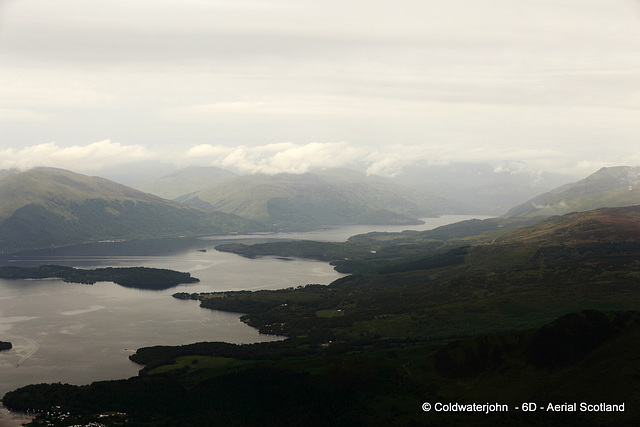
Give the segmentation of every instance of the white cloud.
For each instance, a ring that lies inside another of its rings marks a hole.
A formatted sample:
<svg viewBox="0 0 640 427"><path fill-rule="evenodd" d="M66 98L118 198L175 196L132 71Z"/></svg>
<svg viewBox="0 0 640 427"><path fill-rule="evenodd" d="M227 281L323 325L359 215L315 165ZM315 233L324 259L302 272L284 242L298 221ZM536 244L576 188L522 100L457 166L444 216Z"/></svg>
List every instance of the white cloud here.
<svg viewBox="0 0 640 427"><path fill-rule="evenodd" d="M241 173L263 173L267 174L290 173L304 173L317 168L354 168L365 171L369 174L391 177L401 175L405 168L419 162L424 164L439 165L458 163L484 163L492 166L497 174L502 172L538 174L545 171L580 177L584 177L604 166L631 165L640 165L640 149L634 156L622 157L615 155L603 156L596 160L585 160L584 153L541 148L537 150L514 147L509 149L489 147L460 150L455 144L390 144L373 146L357 145L347 142L314 142L303 144L288 142L273 143L254 146L213 144L198 144L184 151L180 146L152 150L141 145L125 145L108 139L84 145L62 146L54 142L30 146L20 149L12 148L0 149L0 169L18 168L26 169L38 166L58 167L88 174L100 174L100 170L139 162L152 161L177 167L192 165L213 165Z"/></svg>
<svg viewBox="0 0 640 427"><path fill-rule="evenodd" d="M389 144L382 146L367 146L355 145L348 142L316 142L305 144L287 142L253 146L234 146L202 144L191 148L183 157L183 162L212 165L233 170L242 173L263 173L267 174L288 173L304 173L315 168L351 167L365 170L368 174L392 177L402 174L404 168L418 162L435 165L443 165L457 163L485 163L493 166L496 173L504 172L538 174L542 171L547 171L579 177L584 177L602 167L624 164L640 165L640 152L634 161L612 157L608 160L603 158L599 161L584 161L579 153L569 153L558 150L541 148L537 150L514 147L510 149L486 147L462 151L453 144Z"/></svg>
<svg viewBox="0 0 640 427"><path fill-rule="evenodd" d="M486 162L497 168L520 160L527 169L585 174L602 165L640 164L638 145L640 97L640 34L638 1L625 0L483 0L403 0L367 4L351 0L210 0L109 1L63 0L0 1L0 167L46 164L78 170L150 158L181 164L208 163L245 172L302 172L313 168L356 165L372 174L396 175L417 159L433 163ZM106 135L128 144L105 142L86 144ZM54 139L67 145L39 144Z"/></svg>
<svg viewBox="0 0 640 427"><path fill-rule="evenodd" d="M7 169L16 168L22 170L40 166L57 167L82 172L88 172L97 170L107 166L129 162L133 162L151 158L153 155L143 147L134 145L128 146L108 140L103 140L83 146L76 145L67 147L62 147L53 142L30 146L20 149L9 148L0 151L0 169Z"/></svg>
<svg viewBox="0 0 640 427"><path fill-rule="evenodd" d="M345 142L337 142L298 144L284 142L250 147L246 146L228 147L217 145L199 145L191 148L187 153L187 158L205 161L209 164L231 169L244 173L263 173L267 174L288 173L304 173L314 168L331 167L343 167L355 164L367 153L361 148L354 147Z"/></svg>

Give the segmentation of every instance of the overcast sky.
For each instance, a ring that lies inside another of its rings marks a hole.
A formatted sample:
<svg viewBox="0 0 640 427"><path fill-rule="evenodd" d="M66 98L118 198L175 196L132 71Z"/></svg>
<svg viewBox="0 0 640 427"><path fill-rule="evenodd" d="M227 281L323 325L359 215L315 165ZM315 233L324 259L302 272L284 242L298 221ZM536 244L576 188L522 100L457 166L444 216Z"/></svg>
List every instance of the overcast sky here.
<svg viewBox="0 0 640 427"><path fill-rule="evenodd" d="M417 158L439 164L462 161L488 162L497 167L516 164L530 170L552 170L583 177L603 166L640 164L640 2L635 0L339 0L0 0L0 168L43 165L62 167L85 173L118 164L150 160L181 165L215 165L242 172L303 172L314 166L366 166L371 173L393 175Z"/></svg>

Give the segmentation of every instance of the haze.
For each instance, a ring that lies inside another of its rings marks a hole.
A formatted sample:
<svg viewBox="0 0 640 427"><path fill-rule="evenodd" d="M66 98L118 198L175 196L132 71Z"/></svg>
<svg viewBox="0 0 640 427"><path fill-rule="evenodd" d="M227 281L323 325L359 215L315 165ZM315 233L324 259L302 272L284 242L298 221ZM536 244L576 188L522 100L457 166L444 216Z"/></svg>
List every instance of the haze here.
<svg viewBox="0 0 640 427"><path fill-rule="evenodd" d="M640 2L628 0L517 0L400 0L392 2L262 0L172 1L2 0L0 12L0 168L59 167L92 174L136 166L141 171L159 164L170 167L215 165L242 173L304 172L316 167L355 167L378 175L397 176L416 161L438 165L462 162L487 163L500 172L556 172L581 178L603 166L640 165L638 110L640 106Z"/></svg>

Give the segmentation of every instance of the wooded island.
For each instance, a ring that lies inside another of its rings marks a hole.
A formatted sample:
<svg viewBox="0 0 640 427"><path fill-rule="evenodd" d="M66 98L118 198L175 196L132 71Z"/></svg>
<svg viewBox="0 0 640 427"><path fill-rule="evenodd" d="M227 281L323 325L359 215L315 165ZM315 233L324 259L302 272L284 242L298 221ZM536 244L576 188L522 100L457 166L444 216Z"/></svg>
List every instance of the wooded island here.
<svg viewBox="0 0 640 427"><path fill-rule="evenodd" d="M193 277L187 272L180 272L167 269L162 269L143 267L126 267L118 268L110 267L93 269L89 270L57 265L44 265L37 267L0 266L0 278L7 279L33 279L58 278L67 282L89 284L93 284L100 281L110 281L122 286L141 289L164 290L185 283L192 283L199 282L199 279Z"/></svg>

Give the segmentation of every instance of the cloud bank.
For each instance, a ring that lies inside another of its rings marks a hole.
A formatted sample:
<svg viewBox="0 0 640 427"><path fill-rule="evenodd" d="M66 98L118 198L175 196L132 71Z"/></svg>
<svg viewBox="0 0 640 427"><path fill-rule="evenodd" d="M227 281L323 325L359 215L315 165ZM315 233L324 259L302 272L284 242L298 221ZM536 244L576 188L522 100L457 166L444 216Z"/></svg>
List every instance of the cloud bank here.
<svg viewBox="0 0 640 427"><path fill-rule="evenodd" d="M0 152L10 142L17 152L51 140L80 147L108 136L113 140L142 145L151 153L175 151L183 161L194 161L183 154L200 145L220 146L227 164L245 170L298 170L321 163L340 163L328 150L357 150L336 155L349 158L367 156L371 173L397 174L410 152L439 163L497 152L495 161L517 158L517 151L553 152L572 163L552 161L547 168L573 167L579 162L621 161L635 157L640 125L637 115L640 103L640 9L634 0L482 0L403 0L367 4L353 0L276 0L156 1L17 0L0 2ZM308 165L285 164L305 151L316 156ZM277 155L268 146L288 140L294 144ZM335 141L349 141L337 149Z"/></svg>
<svg viewBox="0 0 640 427"><path fill-rule="evenodd" d="M251 146L236 146L217 144L203 144L193 145L185 150L181 147L168 147L152 149L139 145L128 145L106 139L84 145L62 146L54 142L19 148L0 149L0 169L27 169L39 166L58 167L82 173L99 175L102 170L118 168L122 170L136 168L136 164L145 163L145 168L152 168L154 163L167 172L171 169L193 165L200 166L216 166L242 174L262 173L267 174L287 173L300 174L319 168L350 168L365 171L369 174L389 177L400 176L405 168L417 165L445 165L459 163L482 163L491 165L496 173L528 173L553 172L582 178L604 166L631 165L640 165L640 149L635 156L619 158L614 155L604 156L597 160L588 160L577 153L542 148L538 150L520 148L516 146L497 150L490 148L469 150L462 152L453 144L389 144L381 146L355 145L349 142L315 142L300 144L285 142Z"/></svg>
<svg viewBox="0 0 640 427"><path fill-rule="evenodd" d="M289 173L304 173L315 168L329 168L354 166L362 163L367 153L366 149L362 147L354 147L345 142L337 142L298 144L286 142L253 147L242 146L238 147L230 147L204 144L193 147L185 153L187 158L205 160L211 165L227 168L244 173L262 173L266 174Z"/></svg>
<svg viewBox="0 0 640 427"><path fill-rule="evenodd" d="M144 147L136 145L124 145L107 139L82 146L76 145L68 147L62 147L53 142L30 146L19 149L12 148L0 149L0 169L18 169L23 170L35 167L56 167L81 172L89 172L98 170L108 166L149 159L154 156Z"/></svg>

